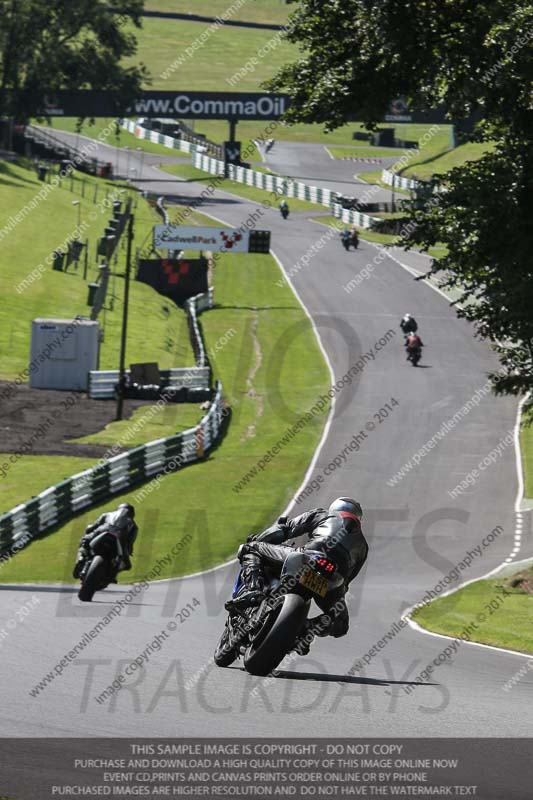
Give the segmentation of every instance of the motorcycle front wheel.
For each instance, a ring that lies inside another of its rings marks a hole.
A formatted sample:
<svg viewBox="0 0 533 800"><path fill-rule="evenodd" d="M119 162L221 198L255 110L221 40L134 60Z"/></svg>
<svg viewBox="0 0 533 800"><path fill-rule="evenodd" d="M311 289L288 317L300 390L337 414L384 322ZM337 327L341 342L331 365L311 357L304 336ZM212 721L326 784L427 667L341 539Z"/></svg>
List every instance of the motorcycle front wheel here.
<svg viewBox="0 0 533 800"><path fill-rule="evenodd" d="M253 675L266 676L280 664L283 659L292 649L300 631L307 617L310 602L305 600L301 596L294 594L287 594L284 599L283 604L279 609L274 609L268 616L245 655L244 664L246 671Z"/></svg>
<svg viewBox="0 0 533 800"><path fill-rule="evenodd" d="M93 559L83 580L78 593L78 598L82 601L87 602L91 601L96 591L107 586L106 573L106 565L102 556L97 555Z"/></svg>
<svg viewBox="0 0 533 800"><path fill-rule="evenodd" d="M223 633L218 643L213 656L216 665L220 667L227 667L238 657L238 653L230 644L229 621L226 621Z"/></svg>

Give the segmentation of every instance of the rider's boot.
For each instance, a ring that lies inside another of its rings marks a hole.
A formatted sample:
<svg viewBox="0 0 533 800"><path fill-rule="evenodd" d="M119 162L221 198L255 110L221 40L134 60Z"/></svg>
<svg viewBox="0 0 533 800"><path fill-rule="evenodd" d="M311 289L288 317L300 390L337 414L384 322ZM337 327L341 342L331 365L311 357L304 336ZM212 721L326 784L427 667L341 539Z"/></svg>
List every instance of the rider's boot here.
<svg viewBox="0 0 533 800"><path fill-rule="evenodd" d="M225 606L228 611L233 607L238 606L255 606L260 605L264 597L265 584L262 567L259 563L253 563L243 566L241 575L243 584L237 596L228 601Z"/></svg>
<svg viewBox="0 0 533 800"><path fill-rule="evenodd" d="M75 565L72 573L74 578L77 579L79 578L83 570L86 560L88 556L87 551L83 548L79 548Z"/></svg>

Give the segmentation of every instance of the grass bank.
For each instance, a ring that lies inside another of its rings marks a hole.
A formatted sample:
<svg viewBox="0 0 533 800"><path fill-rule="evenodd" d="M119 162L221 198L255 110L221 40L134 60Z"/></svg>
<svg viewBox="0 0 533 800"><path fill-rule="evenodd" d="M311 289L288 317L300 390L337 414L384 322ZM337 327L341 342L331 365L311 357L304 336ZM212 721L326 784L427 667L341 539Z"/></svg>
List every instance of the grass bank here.
<svg viewBox="0 0 533 800"><path fill-rule="evenodd" d="M533 499L533 424L527 425L523 424L520 437L524 477L524 494L525 498Z"/></svg>
<svg viewBox="0 0 533 800"><path fill-rule="evenodd" d="M1 379L12 379L28 368L31 322L35 317L72 318L77 314L88 315L86 282L95 280L101 260L96 254L96 244L112 214L104 195L107 190L109 199L118 187L78 175L70 192L70 181L66 180L62 187L54 188L8 232L3 236L0 251L0 293L6 301L0 307L0 351L2 358L0 373ZM130 300L130 316L127 359L146 361L157 360L161 367L186 366L194 362L187 334L185 315L146 285L132 281ZM113 268L106 309L99 317L105 336L101 349L100 364L101 369L116 368L118 363L124 286L125 250L120 246ZM0 230L5 230L10 218L34 200L44 184L38 180L33 170L19 164L0 164ZM53 271L50 255L76 233L79 210L83 238L89 240L89 265L86 281L83 277L83 266L69 268L68 272ZM135 248L147 244L153 224L161 220L148 203L135 195L138 205L135 211ZM31 275L33 279L19 292L20 282ZM81 201L81 206L72 206L73 201ZM94 191L97 185L99 190L96 201ZM84 184L85 198L80 194Z"/></svg>
<svg viewBox="0 0 533 800"><path fill-rule="evenodd" d="M125 65L133 65L141 62L148 64L152 81L151 88L158 90L186 89L248 92L261 90L261 84L273 76L284 64L297 58L297 48L282 39L276 30L245 28L226 25L218 25L208 22L194 22L172 19L144 18L142 29L138 30L131 26L131 30L137 38L138 46L136 55L124 60ZM193 13L201 13L194 4Z"/></svg>
<svg viewBox="0 0 533 800"><path fill-rule="evenodd" d="M502 647L533 654L533 594L527 593L519 586L514 586L515 578L495 579L477 581L450 595L435 600L415 612L412 617L417 623L431 631L459 638L465 629L473 624L471 640L498 647ZM530 577L533 580L533 569Z"/></svg>
<svg viewBox="0 0 533 800"><path fill-rule="evenodd" d="M413 160L403 169L398 172L401 176L422 180L430 180L433 175L445 172L462 165L469 161L479 160L486 153L493 149L492 143L466 143L444 153L436 154L422 152L420 156Z"/></svg>
<svg viewBox="0 0 533 800"><path fill-rule="evenodd" d="M356 145L348 147L341 147L333 146L327 148L334 158L341 160L347 158L387 157L385 158L400 157L403 152L397 148L391 147L383 147L367 145Z"/></svg>

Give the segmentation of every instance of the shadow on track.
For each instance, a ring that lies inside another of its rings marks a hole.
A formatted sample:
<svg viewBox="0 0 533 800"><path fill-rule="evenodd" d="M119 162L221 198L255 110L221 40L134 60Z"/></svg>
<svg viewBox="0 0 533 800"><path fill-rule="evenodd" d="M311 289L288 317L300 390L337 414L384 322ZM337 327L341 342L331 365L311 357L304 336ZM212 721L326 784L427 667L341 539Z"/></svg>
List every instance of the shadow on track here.
<svg viewBox="0 0 533 800"><path fill-rule="evenodd" d="M435 686L440 684L416 681L400 681L344 675L304 672L281 670L276 670L269 676L264 676L278 680L294 680L324 682L333 682L345 684L370 685L388 687L392 685L413 686ZM236 665L225 668L245 672L243 666Z"/></svg>
<svg viewBox="0 0 533 800"><path fill-rule="evenodd" d="M62 593L77 593L79 588L72 586L73 587L65 586L50 586L35 584L37 585L27 584L4 584L0 586L0 591L4 590L26 592L39 592Z"/></svg>
<svg viewBox="0 0 533 800"><path fill-rule="evenodd" d="M404 685L408 686L431 685L438 685L412 681L398 681L386 679L380 679L363 677L346 675L334 675L318 673L307 673L294 671L278 670L273 675L276 679L295 680L326 682L333 682L346 684L371 685L387 687L391 685Z"/></svg>

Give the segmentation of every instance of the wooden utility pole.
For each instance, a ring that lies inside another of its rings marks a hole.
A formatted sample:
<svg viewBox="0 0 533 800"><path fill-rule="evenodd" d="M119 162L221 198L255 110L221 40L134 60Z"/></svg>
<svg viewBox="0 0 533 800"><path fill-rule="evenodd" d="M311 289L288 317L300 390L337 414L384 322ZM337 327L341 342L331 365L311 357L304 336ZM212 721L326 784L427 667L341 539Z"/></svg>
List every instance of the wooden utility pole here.
<svg viewBox="0 0 533 800"><path fill-rule="evenodd" d="M125 383L125 366L128 316L129 292L131 265L131 258L133 235L134 215L130 213L128 221L127 246L125 283L122 324L120 355L117 405L116 416L116 420L122 420Z"/></svg>

